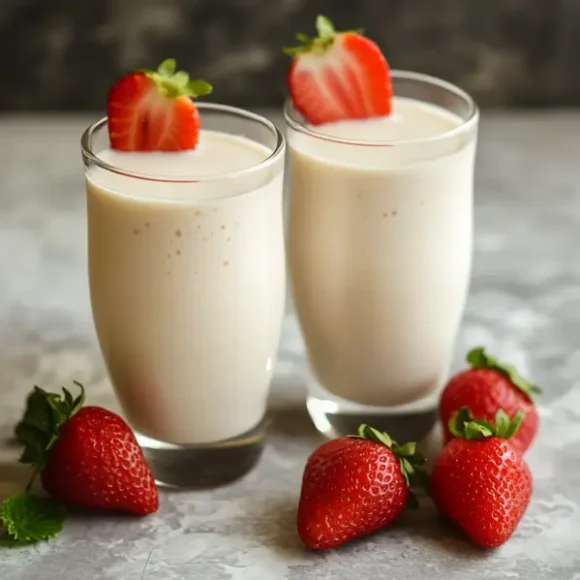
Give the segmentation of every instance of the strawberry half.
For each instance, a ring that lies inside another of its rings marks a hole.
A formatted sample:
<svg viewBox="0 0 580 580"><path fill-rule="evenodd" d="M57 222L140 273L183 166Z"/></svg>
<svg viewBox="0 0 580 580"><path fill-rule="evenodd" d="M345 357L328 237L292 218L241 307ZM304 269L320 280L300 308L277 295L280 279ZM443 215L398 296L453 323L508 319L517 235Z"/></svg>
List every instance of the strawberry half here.
<svg viewBox="0 0 580 580"><path fill-rule="evenodd" d="M304 34L297 34L296 38L304 44L298 47L284 48L284 53L294 56L287 75L288 88L294 107L309 123L314 125L348 119L358 119L390 115L392 106L391 100L393 94L389 66L379 47L372 41L356 31L337 32L331 22L326 17L319 15L316 21L317 37L311 38Z"/></svg>
<svg viewBox="0 0 580 580"><path fill-rule="evenodd" d="M143 70L130 73L118 80L110 90L107 100L107 113L110 142L113 149L125 151L173 151L194 149L198 143L199 125L199 115L192 98L203 96L211 92L212 86L202 80L190 80L188 74L182 71L176 71L176 62L173 58L163 61L156 71Z"/></svg>

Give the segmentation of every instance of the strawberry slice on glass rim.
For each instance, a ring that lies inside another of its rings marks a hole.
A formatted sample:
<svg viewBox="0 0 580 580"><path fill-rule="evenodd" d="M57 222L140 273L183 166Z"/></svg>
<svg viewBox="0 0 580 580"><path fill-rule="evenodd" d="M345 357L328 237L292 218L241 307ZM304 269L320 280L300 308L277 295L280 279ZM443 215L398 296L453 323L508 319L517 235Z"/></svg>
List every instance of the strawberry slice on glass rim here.
<svg viewBox="0 0 580 580"><path fill-rule="evenodd" d="M118 80L109 91L107 102L108 129L111 146L114 150L127 151L175 151L195 149L198 142L200 121L193 98L204 96L211 92L213 86L202 80L191 80L186 72L176 70L176 60L166 58L155 71L141 70L129 73Z"/></svg>
<svg viewBox="0 0 580 580"><path fill-rule="evenodd" d="M393 91L389 66L379 47L373 41L356 31L336 31L332 23L326 17L319 15L316 21L317 36L313 38L301 33L295 36L302 44L296 47L284 47L284 52L293 57L287 76L287 83L293 106L310 124L315 125L349 119L360 119L390 115L392 108Z"/></svg>

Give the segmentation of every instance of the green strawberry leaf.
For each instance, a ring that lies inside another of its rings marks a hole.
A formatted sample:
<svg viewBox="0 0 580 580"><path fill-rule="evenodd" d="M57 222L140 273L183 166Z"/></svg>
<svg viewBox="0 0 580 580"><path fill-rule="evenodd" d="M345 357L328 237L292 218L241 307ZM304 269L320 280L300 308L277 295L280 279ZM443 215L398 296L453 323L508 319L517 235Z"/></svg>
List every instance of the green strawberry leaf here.
<svg viewBox="0 0 580 580"><path fill-rule="evenodd" d="M414 442L407 442L398 448L398 452L400 456L408 458L412 458L416 453L416 443Z"/></svg>
<svg viewBox="0 0 580 580"><path fill-rule="evenodd" d="M449 430L452 435L456 437L464 437L465 433L465 424L469 422L472 418L469 410L467 407L463 407L457 412L451 415L449 422Z"/></svg>
<svg viewBox="0 0 580 580"><path fill-rule="evenodd" d="M385 432L381 432L376 429L365 424L361 424L358 429L358 437L366 439L380 443L391 449L393 442L389 435Z"/></svg>
<svg viewBox="0 0 580 580"><path fill-rule="evenodd" d="M474 421L472 421L465 424L465 438L469 440L479 439L481 438L490 437L494 434L490 429Z"/></svg>
<svg viewBox="0 0 580 580"><path fill-rule="evenodd" d="M529 400L533 402L533 394L541 394L541 389L520 375L514 367L508 364L501 363L491 356L486 353L483 347L478 347L471 350L467 355L467 361L471 367L475 369L480 368L486 368L494 370L502 374L508 378L515 388L519 389Z"/></svg>
<svg viewBox="0 0 580 580"><path fill-rule="evenodd" d="M314 52L322 54L332 45L337 35L343 32L348 32L362 34L362 29L343 31L337 31L330 19L322 15L318 15L315 22L317 36L312 38L303 33L296 34L296 39L302 44L292 47L283 47L283 52L290 56L295 56L303 53Z"/></svg>
<svg viewBox="0 0 580 580"><path fill-rule="evenodd" d="M395 456L399 461L402 473L405 479L407 486L411 488L414 484L423 482L428 476L421 468L427 459L417 452L415 442L410 442L400 445L389 436L387 432L382 432L365 424L361 424L358 429L357 433L357 437L376 442L385 446L392 451Z"/></svg>
<svg viewBox="0 0 580 580"><path fill-rule="evenodd" d="M496 435L505 438L506 434L510 428L511 422L509 417L503 409L499 409L496 414L495 419L495 423Z"/></svg>
<svg viewBox="0 0 580 580"><path fill-rule="evenodd" d="M159 75L170 78L175 74L176 70L176 60L172 58L168 58L163 61L159 66L157 71Z"/></svg>
<svg viewBox="0 0 580 580"><path fill-rule="evenodd" d="M514 436L520 427L523 421L524 417L524 411L521 409L519 409L511 420L509 425L506 430L504 434L504 438L508 439Z"/></svg>
<svg viewBox="0 0 580 580"><path fill-rule="evenodd" d="M27 398L26 408L22 418L15 428L16 439L23 445L24 449L20 458L20 462L32 465L36 471L42 470L46 463L49 450L58 437L60 427L84 404L85 396L83 387L80 383L74 382L80 389L80 393L74 400L71 393L63 387L63 394L49 393L36 386Z"/></svg>
<svg viewBox="0 0 580 580"><path fill-rule="evenodd" d="M329 39L333 37L336 33L335 27L331 21L326 17L322 15L318 15L316 19L315 27L319 38L324 39Z"/></svg>
<svg viewBox="0 0 580 580"><path fill-rule="evenodd" d="M16 543L29 543L48 539L57 535L62 530L64 519L64 513L61 505L52 499L34 496L26 492L22 492L8 497L0 504L0 522L3 526L7 539Z"/></svg>
<svg viewBox="0 0 580 580"><path fill-rule="evenodd" d="M467 407L464 407L451 415L448 426L452 435L456 437L472 440L495 436L507 439L511 438L518 430L525 414L521 408L511 420L503 408L497 411L494 423L491 423L482 419L474 418Z"/></svg>
<svg viewBox="0 0 580 580"><path fill-rule="evenodd" d="M170 98L174 98L182 96L187 96L195 98L205 96L210 93L213 89L212 85L203 80L190 80L189 74L183 71L178 71L175 59L165 59L159 66L156 71L144 69L136 71L143 73L155 83L160 93Z"/></svg>

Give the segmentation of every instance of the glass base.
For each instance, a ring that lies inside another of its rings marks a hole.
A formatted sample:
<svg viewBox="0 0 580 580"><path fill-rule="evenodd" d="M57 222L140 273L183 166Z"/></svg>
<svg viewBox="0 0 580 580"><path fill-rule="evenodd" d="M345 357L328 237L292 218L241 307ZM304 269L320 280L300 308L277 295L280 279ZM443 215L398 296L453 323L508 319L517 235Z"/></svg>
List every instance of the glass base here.
<svg viewBox="0 0 580 580"><path fill-rule="evenodd" d="M249 431L236 437L213 443L194 445L177 445L160 441L136 432L137 440L143 451L157 484L164 487L184 489L204 489L217 487L233 482L247 474L257 463L262 453L268 420L264 418L258 425Z"/></svg>
<svg viewBox="0 0 580 580"><path fill-rule="evenodd" d="M381 431L386 431L394 439L402 443L409 441L423 441L431 431L438 418L438 412L437 408L439 393L435 392L424 399L403 405L387 407L380 407L360 404L335 396L321 386L314 378L310 375L307 402L307 408L310 416L317 430L327 437L332 438L356 434L359 424L365 423Z"/></svg>

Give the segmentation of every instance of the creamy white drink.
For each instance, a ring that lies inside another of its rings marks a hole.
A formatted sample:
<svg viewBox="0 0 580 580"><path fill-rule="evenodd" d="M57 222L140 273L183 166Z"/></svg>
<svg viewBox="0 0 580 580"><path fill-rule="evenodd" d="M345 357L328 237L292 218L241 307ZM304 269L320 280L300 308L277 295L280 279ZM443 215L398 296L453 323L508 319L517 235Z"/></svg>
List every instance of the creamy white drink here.
<svg viewBox="0 0 580 580"><path fill-rule="evenodd" d="M291 154L291 199L289 253L294 301L306 343L311 369L316 382L334 395L363 405L394 406L416 401L436 391L445 379L468 290L472 249L473 170L475 149L475 132L455 131L465 121L444 109L412 99L394 97L391 117L342 121L301 131L290 128L288 136ZM335 138L359 143L336 142Z"/></svg>
<svg viewBox="0 0 580 580"><path fill-rule="evenodd" d="M272 151L254 141L229 134L202 130L196 150L181 152L124 153L105 149L96 156L117 169L117 173L94 165L87 170L90 290L97 335L117 395L132 426L140 433L161 441L179 444L203 444L241 435L256 426L263 418L283 317L285 293L285 268L282 213L283 156L263 168ZM151 179L122 175L122 171L150 175Z"/></svg>

